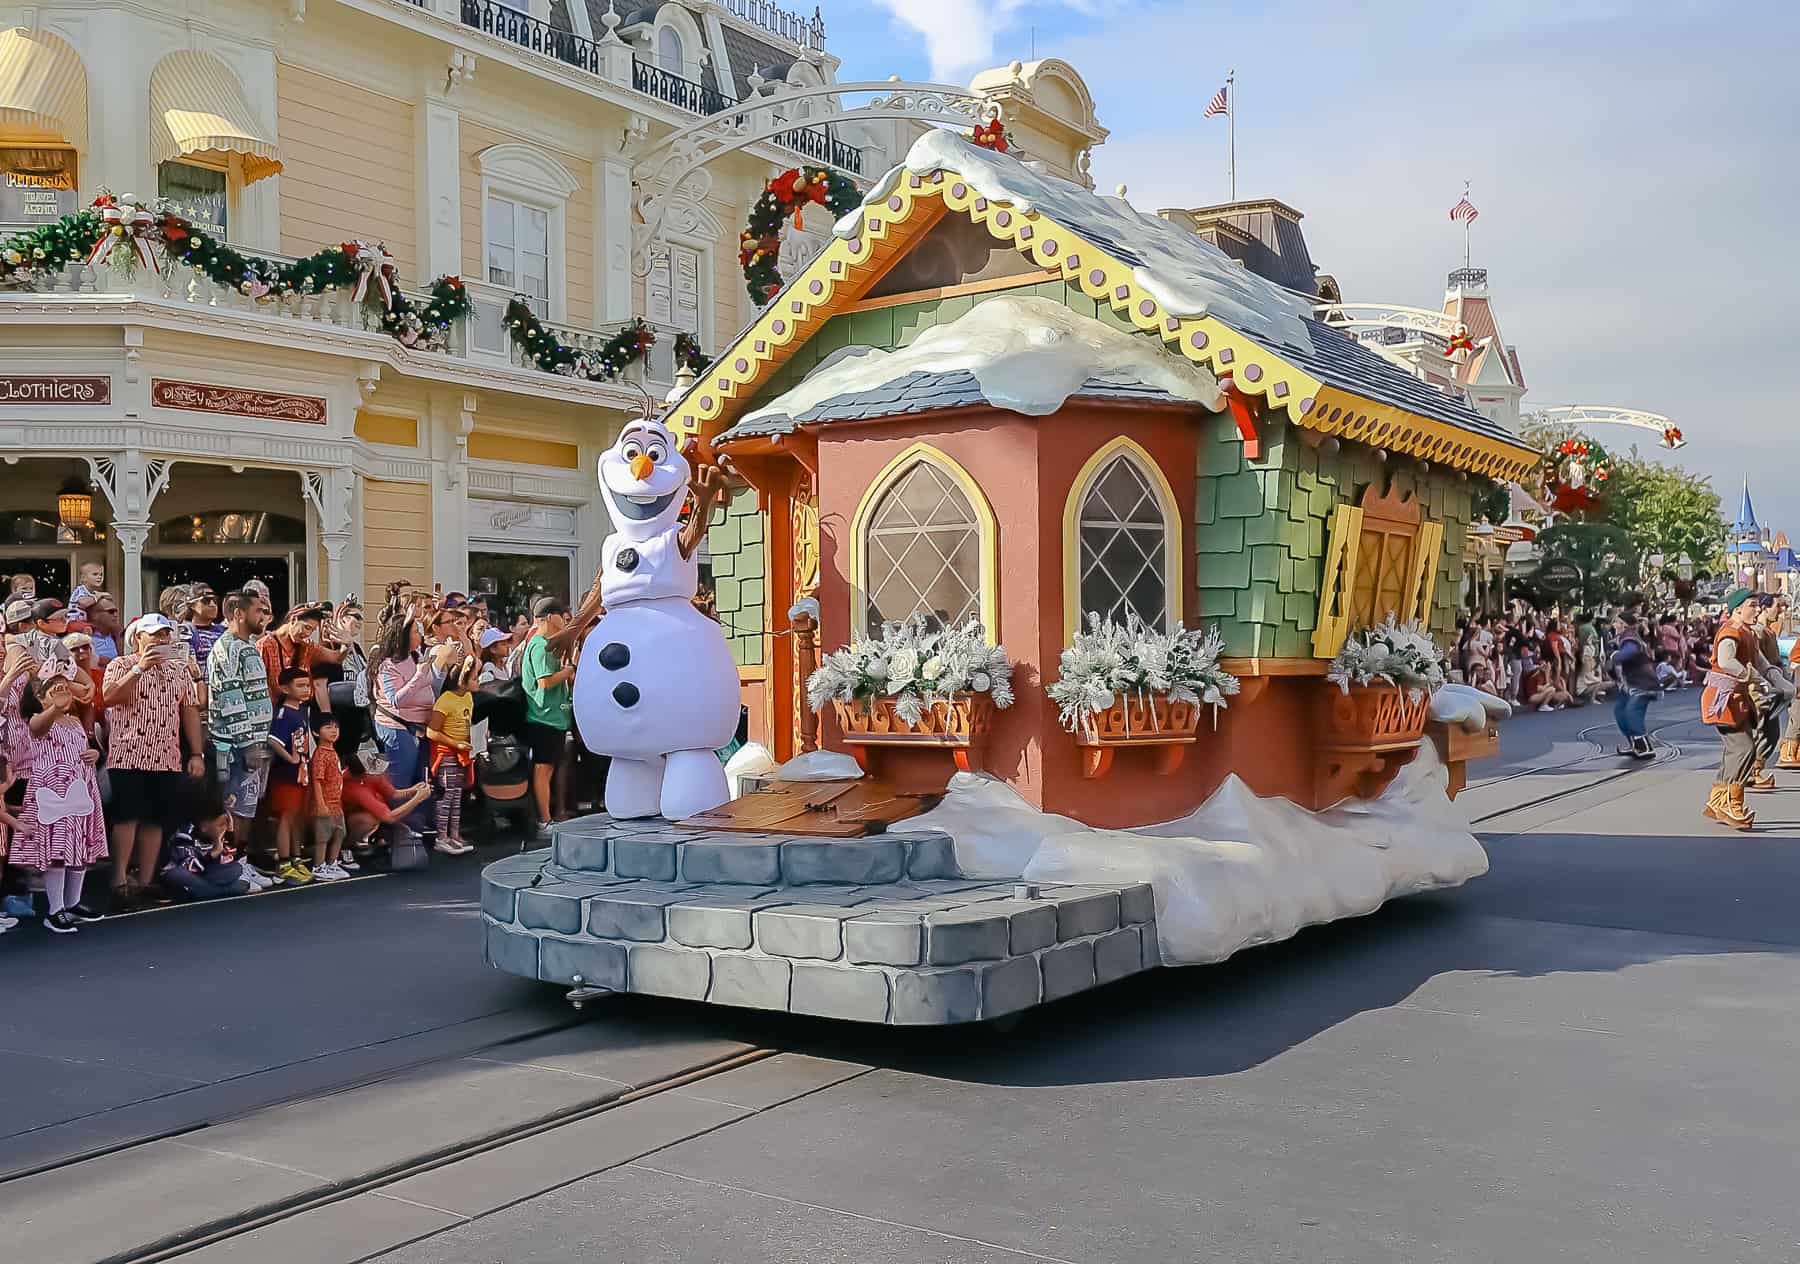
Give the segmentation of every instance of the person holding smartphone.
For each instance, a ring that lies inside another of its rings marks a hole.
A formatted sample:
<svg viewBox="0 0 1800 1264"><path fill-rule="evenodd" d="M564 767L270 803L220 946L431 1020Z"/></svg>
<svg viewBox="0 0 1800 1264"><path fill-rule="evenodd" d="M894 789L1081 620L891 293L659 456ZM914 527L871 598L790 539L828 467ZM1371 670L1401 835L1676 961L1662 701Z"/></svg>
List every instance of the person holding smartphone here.
<svg viewBox="0 0 1800 1264"><path fill-rule="evenodd" d="M176 640L176 626L159 612L139 618L126 631L126 652L109 662L102 679L102 695L111 735L108 769L112 792L109 808L113 890L117 906L131 905L154 886L160 849L171 806L178 801L182 775L203 778L205 769L196 690L187 644Z"/></svg>

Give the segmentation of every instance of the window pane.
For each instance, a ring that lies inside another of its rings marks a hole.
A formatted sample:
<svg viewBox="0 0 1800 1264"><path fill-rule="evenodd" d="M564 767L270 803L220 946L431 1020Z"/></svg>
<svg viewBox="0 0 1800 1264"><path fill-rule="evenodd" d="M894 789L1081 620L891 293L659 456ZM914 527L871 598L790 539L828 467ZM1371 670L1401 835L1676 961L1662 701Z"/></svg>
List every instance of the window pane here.
<svg viewBox="0 0 1800 1264"><path fill-rule="evenodd" d="M487 203L486 220L486 232L490 246L497 245L509 249L514 245L514 221L515 207L513 203L502 198L490 196Z"/></svg>
<svg viewBox="0 0 1800 1264"><path fill-rule="evenodd" d="M209 233L221 237L227 236L227 178L224 172L181 162L165 162L158 167L158 195L170 200L175 210Z"/></svg>
<svg viewBox="0 0 1800 1264"><path fill-rule="evenodd" d="M673 74L683 75L685 68L685 58L682 40L679 32L670 27L664 27L658 34L658 60L663 69Z"/></svg>
<svg viewBox="0 0 1800 1264"><path fill-rule="evenodd" d="M1081 505L1079 535L1079 588L1082 613L1096 612L1109 621L1126 622L1133 615L1159 630L1166 629L1169 574L1167 530L1161 506L1146 475L1131 458L1121 454L1113 458L1092 483Z"/></svg>
<svg viewBox="0 0 1800 1264"><path fill-rule="evenodd" d="M518 244L521 250L546 255L548 251L547 211L529 206L520 206Z"/></svg>
<svg viewBox="0 0 1800 1264"><path fill-rule="evenodd" d="M921 461L911 466L883 493L871 515L865 547L869 622L872 629L889 620L902 620L921 613L933 627L959 623L980 614L980 530L971 504L958 486L936 467Z"/></svg>

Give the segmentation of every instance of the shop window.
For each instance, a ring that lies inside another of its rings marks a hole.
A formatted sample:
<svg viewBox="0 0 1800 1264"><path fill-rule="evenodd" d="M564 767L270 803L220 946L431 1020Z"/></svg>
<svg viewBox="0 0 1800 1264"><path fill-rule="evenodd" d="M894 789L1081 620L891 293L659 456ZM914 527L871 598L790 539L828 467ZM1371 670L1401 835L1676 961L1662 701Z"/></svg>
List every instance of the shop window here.
<svg viewBox="0 0 1800 1264"><path fill-rule="evenodd" d="M550 317L551 214L547 209L489 192L486 202L486 278L489 283L526 296L537 315L546 319Z"/></svg>
<svg viewBox="0 0 1800 1264"><path fill-rule="evenodd" d="M923 616L929 626L941 629L979 616L993 637L993 519L971 479L946 458L927 449L917 455L909 454L889 470L857 515L862 607L858 614L859 631L876 632L883 623Z"/></svg>
<svg viewBox="0 0 1800 1264"><path fill-rule="evenodd" d="M304 544L306 536L305 523L297 517L260 511L244 510L185 515L165 520L158 525L156 539L160 545L247 545Z"/></svg>
<svg viewBox="0 0 1800 1264"><path fill-rule="evenodd" d="M160 163L158 170L158 194L170 202L173 209L212 235L222 238L228 237L228 179L226 171L181 161Z"/></svg>
<svg viewBox="0 0 1800 1264"><path fill-rule="evenodd" d="M1170 541L1172 513L1165 502L1160 475L1133 451L1121 450L1103 458L1087 479L1077 481L1075 495L1079 497L1075 541L1080 621L1095 612L1105 620L1124 623L1134 616L1153 628L1165 631L1172 620L1179 621L1179 573Z"/></svg>
<svg viewBox="0 0 1800 1264"><path fill-rule="evenodd" d="M493 626L509 629L516 617L530 618L531 607L538 597L549 595L568 603L571 597L571 559L565 554L521 554L490 552L470 552L468 556L470 595L487 595Z"/></svg>

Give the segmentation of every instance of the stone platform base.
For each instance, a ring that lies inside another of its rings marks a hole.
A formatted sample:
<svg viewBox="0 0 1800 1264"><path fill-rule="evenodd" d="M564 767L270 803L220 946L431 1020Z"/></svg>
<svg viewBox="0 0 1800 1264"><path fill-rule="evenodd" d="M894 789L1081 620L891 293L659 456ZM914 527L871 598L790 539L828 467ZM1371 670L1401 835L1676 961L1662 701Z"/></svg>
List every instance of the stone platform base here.
<svg viewBox="0 0 1800 1264"><path fill-rule="evenodd" d="M556 826L552 848L499 860L483 870L481 898L487 961L503 971L566 986L632 992L873 1023L948 1024L992 1019L1079 992L1159 964L1151 886L1108 886L995 883L961 878L949 839L941 834L895 834L852 840L706 832L655 821L619 821L596 815Z"/></svg>

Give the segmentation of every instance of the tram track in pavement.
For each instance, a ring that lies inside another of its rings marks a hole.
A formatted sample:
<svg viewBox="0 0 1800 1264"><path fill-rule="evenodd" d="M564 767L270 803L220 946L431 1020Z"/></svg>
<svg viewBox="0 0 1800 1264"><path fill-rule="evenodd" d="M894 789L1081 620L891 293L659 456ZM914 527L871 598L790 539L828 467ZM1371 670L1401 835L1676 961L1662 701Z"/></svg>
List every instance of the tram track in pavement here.
<svg viewBox="0 0 1800 1264"><path fill-rule="evenodd" d="M157 1264L221 1245L319 1209L392 1187L403 1181L437 1171L515 1143L525 1141L637 1103L692 1086L775 1056L780 1050L757 1046L638 1086L604 1102L572 1108L497 1131L380 1169L316 1193L233 1216L184 1234L179 1239L155 1242L99 1260L95 1264ZM688 1140L695 1133L665 1143Z"/></svg>
<svg viewBox="0 0 1800 1264"><path fill-rule="evenodd" d="M757 1045L722 1054L631 1086L602 1100L579 1102L412 1154L345 1178L320 1177L320 1185L285 1197L259 1201L125 1248L85 1257L84 1264L154 1264L226 1244L304 1215L386 1189L506 1147L709 1081L776 1056L781 1049ZM205 1148L209 1130L270 1118L279 1109L322 1101L352 1088L379 1088L388 1076L361 1083L302 1094L234 1117L222 1117L158 1135L138 1138L102 1151L82 1153L13 1174L0 1184L0 1192L29 1196L33 1180L57 1179L96 1161L131 1163L137 1150L145 1152L138 1161L155 1162L158 1143L170 1141ZM726 1119L645 1148L647 1153L735 1121ZM430 1070L459 1060L455 1054L410 1065L408 1071Z"/></svg>
<svg viewBox="0 0 1800 1264"><path fill-rule="evenodd" d="M1659 754L1653 762L1634 761L1629 765L1602 771L1595 777L1522 802L1508 805L1472 818L1469 823L1473 829L1519 813L1553 805L1625 780L1638 773L1666 765L1686 753L1683 746L1662 735L1677 729L1693 727L1701 723L1697 716L1688 716L1659 725L1648 733ZM1536 766L1474 784L1469 788L1483 790L1528 778L1569 772L1595 760L1621 758L1594 739L1593 734L1614 729L1610 723L1598 723L1582 729L1576 735L1577 739L1587 742L1592 749L1587 753L1557 764Z"/></svg>

